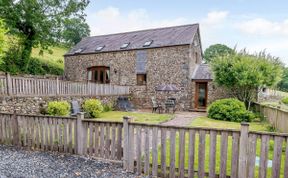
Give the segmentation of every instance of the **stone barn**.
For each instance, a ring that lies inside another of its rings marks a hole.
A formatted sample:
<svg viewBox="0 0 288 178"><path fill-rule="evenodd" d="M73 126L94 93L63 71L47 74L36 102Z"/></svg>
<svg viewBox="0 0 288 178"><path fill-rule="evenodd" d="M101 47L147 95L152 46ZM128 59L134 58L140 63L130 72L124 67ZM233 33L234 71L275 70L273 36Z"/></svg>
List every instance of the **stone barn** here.
<svg viewBox="0 0 288 178"><path fill-rule="evenodd" d="M212 82L212 76L208 66L202 63L203 56L199 26L199 24L186 25L162 28L144 30L114 34L88 37L84 38L65 55L65 78L69 80L94 82L102 84L112 84L130 86L131 96L132 101L138 108L151 108L151 97L155 97L158 101L162 101L168 97L172 97L176 98L177 110L205 110L208 104L212 101L225 95L223 91L214 86ZM178 87L181 90L177 92L160 92L155 90L156 86L172 84Z"/></svg>

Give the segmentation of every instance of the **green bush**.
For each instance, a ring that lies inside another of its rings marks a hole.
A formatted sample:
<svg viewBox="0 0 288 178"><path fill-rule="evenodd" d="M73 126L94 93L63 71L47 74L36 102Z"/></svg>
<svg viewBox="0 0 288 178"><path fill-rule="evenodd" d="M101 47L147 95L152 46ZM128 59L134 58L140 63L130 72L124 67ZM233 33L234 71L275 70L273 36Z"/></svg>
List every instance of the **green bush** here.
<svg viewBox="0 0 288 178"><path fill-rule="evenodd" d="M103 104L103 112L107 112L115 110L114 109L114 104L112 103L105 103L107 104Z"/></svg>
<svg viewBox="0 0 288 178"><path fill-rule="evenodd" d="M283 103L287 105L288 105L288 97L286 97L281 100L282 102Z"/></svg>
<svg viewBox="0 0 288 178"><path fill-rule="evenodd" d="M70 114L70 109L71 107L69 103L65 101L52 101L54 102L49 102L48 105L47 112L49 115L56 116L66 116Z"/></svg>
<svg viewBox="0 0 288 178"><path fill-rule="evenodd" d="M103 111L103 107L100 101L96 99L89 99L84 102L83 107L84 111L91 117L97 118L98 116L99 118L100 113L104 112Z"/></svg>
<svg viewBox="0 0 288 178"><path fill-rule="evenodd" d="M245 105L244 103L236 99L230 98L226 99L224 99L218 100L214 102L209 106L208 111L208 117L212 119L228 121L239 122L251 122L254 117L255 117L253 113L249 111L246 110Z"/></svg>

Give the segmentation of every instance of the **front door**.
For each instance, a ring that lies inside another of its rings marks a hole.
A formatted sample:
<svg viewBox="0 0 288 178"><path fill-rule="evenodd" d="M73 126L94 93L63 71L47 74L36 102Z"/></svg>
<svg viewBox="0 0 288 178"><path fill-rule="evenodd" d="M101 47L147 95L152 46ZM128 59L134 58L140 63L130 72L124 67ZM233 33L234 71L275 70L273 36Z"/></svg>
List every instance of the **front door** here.
<svg viewBox="0 0 288 178"><path fill-rule="evenodd" d="M195 101L195 108L198 109L205 109L207 106L208 87L208 83L206 82L196 82L196 86Z"/></svg>

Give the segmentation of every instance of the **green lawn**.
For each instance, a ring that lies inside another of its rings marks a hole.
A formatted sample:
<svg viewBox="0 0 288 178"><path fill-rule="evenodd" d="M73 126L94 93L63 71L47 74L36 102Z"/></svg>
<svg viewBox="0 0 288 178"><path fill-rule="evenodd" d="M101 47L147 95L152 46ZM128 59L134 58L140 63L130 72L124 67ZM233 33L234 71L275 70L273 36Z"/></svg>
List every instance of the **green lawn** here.
<svg viewBox="0 0 288 178"><path fill-rule="evenodd" d="M97 118L97 120L106 121L123 121L123 117L126 116L130 116L133 118L132 122L145 123L155 124L170 120L171 119L173 118L173 115L167 114L157 114L153 113L135 112L128 112L114 111L111 111L107 112L101 113L100 118Z"/></svg>
<svg viewBox="0 0 288 178"><path fill-rule="evenodd" d="M190 126L199 127L217 128L223 128L236 129L240 129L241 125L240 123L234 122L222 121L218 120L210 119L206 117L201 117L193 120ZM249 130L258 131L268 131L267 128L269 125L268 123L264 122L250 122L249 125Z"/></svg>

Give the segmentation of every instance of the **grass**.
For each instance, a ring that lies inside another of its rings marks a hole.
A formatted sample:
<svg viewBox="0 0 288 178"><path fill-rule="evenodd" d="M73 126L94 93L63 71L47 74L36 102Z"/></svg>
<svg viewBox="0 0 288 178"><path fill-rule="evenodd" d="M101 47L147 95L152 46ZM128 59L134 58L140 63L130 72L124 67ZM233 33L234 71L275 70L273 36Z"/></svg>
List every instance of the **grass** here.
<svg viewBox="0 0 288 178"><path fill-rule="evenodd" d="M173 115L167 114L146 113L142 112L128 112L114 111L111 111L102 113L101 114L99 118L97 118L97 120L106 121L123 121L123 117L126 116L130 116L133 118L133 122L144 123L156 124L170 120L173 118Z"/></svg>
<svg viewBox="0 0 288 178"><path fill-rule="evenodd" d="M201 117L201 118L194 119L190 126L201 127L220 128L239 129L240 127L239 123L223 121L213 120L206 117ZM232 137L230 136L228 137L227 156L227 160L226 175L231 175L232 146ZM205 172L209 172L209 163L210 137L207 133L205 140ZM219 174L220 170L220 163L221 157L220 152L221 138L218 134L216 144L216 173ZM260 131L268 131L267 129L268 123L251 122L250 125L249 130ZM195 139L195 144L194 169L197 170L198 168L198 156L199 136L197 133ZM185 138L185 169L188 169L188 146L189 142L188 133L186 133ZM179 164L179 135L176 135L175 148L176 155L175 156L176 159L175 164L177 168ZM282 157L281 164L280 177L284 177L284 166L285 154L286 142L282 148ZM268 156L269 160L273 160L274 141L270 139ZM167 139L166 164L169 165L170 163L170 141L171 140ZM260 156L261 146L261 142L258 138L256 145L256 156ZM270 166L267 171L267 177L271 177L272 169ZM255 177L258 177L259 166L255 166ZM161 157L158 153L158 157L159 165L161 162ZM161 152L160 149L161 148L159 145L159 153Z"/></svg>
<svg viewBox="0 0 288 178"><path fill-rule="evenodd" d="M240 123L234 122L230 122L226 121L216 120L205 117L200 117L193 120L190 126L197 127L201 127L218 128L222 128L237 129L239 130L241 126ZM267 128L269 125L269 123L263 122L250 122L249 125L249 130L258 131L268 131Z"/></svg>
<svg viewBox="0 0 288 178"><path fill-rule="evenodd" d="M41 61L52 64L56 65L60 67L64 68L64 55L68 50L67 48L58 46L54 46L56 47L51 47L51 50L54 52L50 54L48 51L44 51L43 55L41 55L39 54L40 50L40 48L33 48L31 56L32 57L38 58Z"/></svg>

